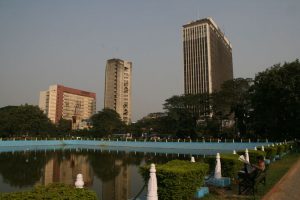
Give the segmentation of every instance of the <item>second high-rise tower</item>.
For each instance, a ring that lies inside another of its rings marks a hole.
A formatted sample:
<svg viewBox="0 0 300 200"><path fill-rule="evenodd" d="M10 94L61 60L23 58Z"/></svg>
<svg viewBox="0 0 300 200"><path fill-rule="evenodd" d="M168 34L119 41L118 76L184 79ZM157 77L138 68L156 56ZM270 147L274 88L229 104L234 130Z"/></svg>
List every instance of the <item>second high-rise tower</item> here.
<svg viewBox="0 0 300 200"><path fill-rule="evenodd" d="M120 116L123 121L127 124L131 123L131 93L132 62L119 59L111 59L107 61L105 73L105 88L104 107L112 109L116 111Z"/></svg>

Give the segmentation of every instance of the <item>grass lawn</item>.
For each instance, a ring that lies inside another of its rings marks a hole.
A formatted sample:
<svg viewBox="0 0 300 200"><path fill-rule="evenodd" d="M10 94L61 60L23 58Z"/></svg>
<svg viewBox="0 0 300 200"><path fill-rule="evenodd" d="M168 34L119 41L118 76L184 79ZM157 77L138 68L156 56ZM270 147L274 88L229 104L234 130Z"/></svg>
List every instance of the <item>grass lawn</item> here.
<svg viewBox="0 0 300 200"><path fill-rule="evenodd" d="M259 184L258 191L256 192L255 199L260 199L278 182L300 157L300 153L299 152L295 153L295 152L287 155L280 160L277 161L271 164L268 171L266 185ZM254 198L253 196L238 195L237 185L233 185L231 190L219 189L214 189L210 190L210 194L201 199L206 200L215 200L230 199L234 200L245 199L254 199Z"/></svg>

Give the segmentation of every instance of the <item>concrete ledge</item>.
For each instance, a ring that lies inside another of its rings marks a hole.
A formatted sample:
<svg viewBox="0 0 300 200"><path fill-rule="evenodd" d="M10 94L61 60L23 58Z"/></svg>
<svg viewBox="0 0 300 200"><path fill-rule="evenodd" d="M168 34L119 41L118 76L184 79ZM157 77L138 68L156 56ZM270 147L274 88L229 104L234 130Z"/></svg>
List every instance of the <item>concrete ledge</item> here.
<svg viewBox="0 0 300 200"><path fill-rule="evenodd" d="M150 141L145 142L137 141L138 142L130 141L118 141L96 140L17 140L1 141L0 139L0 146L16 146L49 145L91 145L110 146L135 147L166 148L194 149L211 150L230 150L234 149L239 150L247 148L252 148L256 146L266 145L266 143L229 143L204 142L206 143L200 142L158 142Z"/></svg>
<svg viewBox="0 0 300 200"><path fill-rule="evenodd" d="M195 198L202 198L209 193L209 188L207 187L200 187L195 194Z"/></svg>
<svg viewBox="0 0 300 200"><path fill-rule="evenodd" d="M271 162L271 160L270 159L266 159L264 160L265 164L269 165Z"/></svg>
<svg viewBox="0 0 300 200"><path fill-rule="evenodd" d="M206 182L210 185L216 186L219 187L227 187L231 185L231 179L228 177L223 177L219 179L213 178L207 181L209 182Z"/></svg>

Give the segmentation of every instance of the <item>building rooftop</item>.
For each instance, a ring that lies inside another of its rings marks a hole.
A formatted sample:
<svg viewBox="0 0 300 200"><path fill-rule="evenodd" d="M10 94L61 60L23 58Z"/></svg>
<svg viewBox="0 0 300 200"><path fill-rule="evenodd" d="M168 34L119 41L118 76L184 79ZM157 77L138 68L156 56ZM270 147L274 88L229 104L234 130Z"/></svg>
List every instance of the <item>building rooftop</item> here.
<svg viewBox="0 0 300 200"><path fill-rule="evenodd" d="M231 49L232 47L232 45L231 44L225 35L221 30L216 23L211 17L207 17L207 18L200 19L195 21L192 21L187 24L183 25L183 28L193 27L193 26L206 23L211 24L218 32L224 39L224 40L230 47Z"/></svg>

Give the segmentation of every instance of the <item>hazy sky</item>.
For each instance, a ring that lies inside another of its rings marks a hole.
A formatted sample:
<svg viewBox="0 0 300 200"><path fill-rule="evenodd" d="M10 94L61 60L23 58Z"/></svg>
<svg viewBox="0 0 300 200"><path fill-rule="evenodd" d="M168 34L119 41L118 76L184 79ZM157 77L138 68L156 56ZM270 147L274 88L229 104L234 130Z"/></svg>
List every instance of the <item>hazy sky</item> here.
<svg viewBox="0 0 300 200"><path fill-rule="evenodd" d="M97 110L102 110L104 98L104 78L106 59L117 58L133 61L133 120L137 120L151 112L161 111L164 100L174 95L183 93L183 70L182 37L181 33L182 25L199 18L212 17L223 30L233 46L234 77L253 77L259 72L277 63L285 61L292 61L300 57L300 0L292 0L198 0L112 0L106 1L46 0L0 0L0 107L8 105L18 105L27 103L38 105L39 91L48 89L49 85L60 84L67 86L97 93Z"/></svg>

